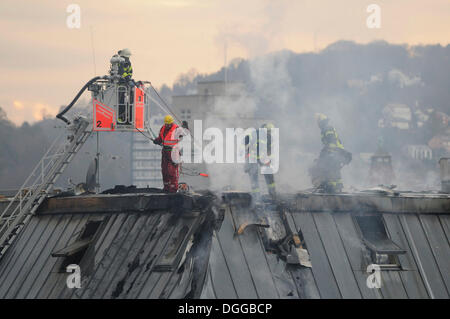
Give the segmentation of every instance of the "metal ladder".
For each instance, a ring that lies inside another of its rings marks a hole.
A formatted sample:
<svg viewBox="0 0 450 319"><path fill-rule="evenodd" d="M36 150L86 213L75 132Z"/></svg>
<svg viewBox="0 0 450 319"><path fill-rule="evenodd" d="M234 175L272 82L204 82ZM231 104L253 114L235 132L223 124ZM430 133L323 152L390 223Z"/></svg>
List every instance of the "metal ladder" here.
<svg viewBox="0 0 450 319"><path fill-rule="evenodd" d="M53 188L56 181L88 138L92 131L89 121L82 117L77 117L69 127L69 135L65 132L58 136L9 204L0 215L0 258L3 256L14 240ZM67 136L67 141L62 140Z"/></svg>

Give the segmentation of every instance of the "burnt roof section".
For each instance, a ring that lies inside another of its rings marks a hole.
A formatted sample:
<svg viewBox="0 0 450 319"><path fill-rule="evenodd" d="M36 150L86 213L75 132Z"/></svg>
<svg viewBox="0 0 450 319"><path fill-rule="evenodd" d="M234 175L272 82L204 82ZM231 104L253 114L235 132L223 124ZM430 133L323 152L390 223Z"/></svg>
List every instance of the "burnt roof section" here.
<svg viewBox="0 0 450 319"><path fill-rule="evenodd" d="M294 221L295 231L302 236L311 260L312 268L295 265L287 265L279 255L267 251L264 242L265 228L247 228L242 235L236 236L236 231L242 224L259 223L261 215L257 213L259 208L251 208L248 194L243 193L234 193L223 196L228 205L221 228L213 238L208 276L202 297L207 298L411 298L450 298L450 212L447 208L450 203L448 195L429 195L407 194L403 196L355 195L334 195L300 194L284 198L284 206L265 204L262 210L271 220L271 229L276 230L280 226L279 214L282 210ZM381 289L367 288L367 268L372 262L372 249L383 251L387 246L395 260L395 264L381 270ZM358 217L372 217L381 222L384 233L378 238L365 238L357 221ZM367 245L367 239L372 239L377 247ZM395 250L389 244L395 244L399 249Z"/></svg>
<svg viewBox="0 0 450 319"><path fill-rule="evenodd" d="M252 206L249 193L230 192L222 194L220 200L210 193L196 194L108 194L50 198L41 206L38 214L33 216L0 262L0 298L296 298L450 298L450 232L449 197L445 195L402 194L398 196L382 196L373 194L341 195L299 194L284 197L277 203L267 201L262 205ZM286 256L268 244L268 240L283 238L288 233L282 217L290 219L293 233L299 235L311 261L312 268L287 262ZM367 287L367 267L376 257L388 266L381 270L382 287L373 289ZM81 289L69 289L66 285L67 275L64 265L75 260L81 266L82 280ZM358 218L375 218L376 235L368 234L364 223ZM256 226L248 227L238 236L237 230L245 223L260 225L267 223L269 228Z"/></svg>
<svg viewBox="0 0 450 319"><path fill-rule="evenodd" d="M188 296L199 297L206 271L208 256L200 260L193 257L208 251L208 232L211 214L206 204L212 198L202 195L203 202L190 196L181 194L160 196L143 194L138 196L131 195L87 196L49 199L38 215L34 216L5 255L0 261L0 298L182 298ZM65 270L66 263L80 264L82 278L81 289L69 289L66 285L67 274ZM88 236L83 236L92 222L99 222L96 230ZM74 262L81 246L86 248L79 260ZM105 199L109 204L110 209L102 211L106 206ZM91 242L84 247L86 239Z"/></svg>
<svg viewBox="0 0 450 319"><path fill-rule="evenodd" d="M381 270L382 289L369 289L366 283L368 277L367 268L370 262L368 258L370 251L364 243L352 213L308 212L291 210L287 213L293 218L297 232L302 232L313 267L289 266L275 254L266 253L259 229L250 228L238 237L234 236L235 230L249 218L240 206L232 206L226 212L224 221L212 243L209 272L203 297L208 298L390 298L450 298L450 248L448 239L450 238L450 215L422 214L385 214L379 215L385 225L388 237L407 252L398 256L398 270ZM275 215L277 211L273 210L269 213Z"/></svg>
<svg viewBox="0 0 450 319"><path fill-rule="evenodd" d="M93 213L109 213L132 212L139 212L177 209L185 211L205 209L212 195L204 196L199 194L193 195L187 195L182 193L168 194L164 193L154 194L147 194L110 194L86 195L66 197L55 197L45 200L38 210L38 214L55 214L78 213L88 214Z"/></svg>

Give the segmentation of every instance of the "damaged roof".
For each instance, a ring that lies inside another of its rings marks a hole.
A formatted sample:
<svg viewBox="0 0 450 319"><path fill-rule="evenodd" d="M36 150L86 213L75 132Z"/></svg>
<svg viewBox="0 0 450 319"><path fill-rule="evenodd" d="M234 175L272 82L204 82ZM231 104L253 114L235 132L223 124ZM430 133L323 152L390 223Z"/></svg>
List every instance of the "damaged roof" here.
<svg viewBox="0 0 450 319"><path fill-rule="evenodd" d="M342 201L340 207L336 207L338 200L335 196L318 196L300 199L285 211L293 219L297 232L302 234L311 260L312 267L289 266L276 255L267 253L262 240L254 228L237 237L233 235L238 225L255 217L241 217L246 214L241 206L233 206L227 210L222 227L213 238L208 278L203 297L208 298L397 298L449 298L450 284L450 213L422 213L395 211L382 214L376 211L374 216L381 218L386 230L386 238L397 244L405 253L398 255L397 268L382 270L381 275L382 284L380 289L372 289L367 287L367 267L370 263L370 251L366 245L355 221L355 217L369 215L360 204L361 211L346 211ZM309 207L312 211L305 210L314 200L318 207L335 207L336 212L329 209L319 210ZM266 210L268 215L276 216L276 210Z"/></svg>
<svg viewBox="0 0 450 319"><path fill-rule="evenodd" d="M199 288L191 285L198 275L196 267L200 267L201 263L193 260L193 253L202 246L200 233L207 219L204 203L195 201L193 197L181 195L162 195L93 196L58 198L47 201L38 216L34 216L0 262L0 298L181 298L190 293L196 295ZM66 284L67 275L65 265L79 262L82 278L81 289L69 289ZM69 212L61 212L61 207L71 207ZM131 208L117 212L124 205ZM91 234L85 234L91 227ZM87 242L85 249L79 250Z"/></svg>
<svg viewBox="0 0 450 319"><path fill-rule="evenodd" d="M357 298L450 298L450 197L446 195L405 194L395 195L359 194L326 195L314 194L298 194L284 197L278 202L265 201L262 205L252 205L249 194L232 192L222 194L222 198L208 194L110 194L52 198L45 201L0 261L0 298ZM302 247L309 257L311 267L290 261L285 252L295 248L292 241L284 240L291 235L299 235ZM69 289L66 284L68 274L64 268L70 263L80 264L82 280L80 289ZM381 264L381 288L369 288L367 267L375 262Z"/></svg>

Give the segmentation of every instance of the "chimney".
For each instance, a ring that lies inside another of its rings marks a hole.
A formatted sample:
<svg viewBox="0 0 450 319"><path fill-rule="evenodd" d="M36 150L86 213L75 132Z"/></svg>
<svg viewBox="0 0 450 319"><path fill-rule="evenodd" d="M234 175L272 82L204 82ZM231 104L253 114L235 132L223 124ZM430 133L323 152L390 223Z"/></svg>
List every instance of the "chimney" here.
<svg viewBox="0 0 450 319"><path fill-rule="evenodd" d="M443 193L450 193L450 158L448 157L444 157L439 160L440 168L441 187Z"/></svg>

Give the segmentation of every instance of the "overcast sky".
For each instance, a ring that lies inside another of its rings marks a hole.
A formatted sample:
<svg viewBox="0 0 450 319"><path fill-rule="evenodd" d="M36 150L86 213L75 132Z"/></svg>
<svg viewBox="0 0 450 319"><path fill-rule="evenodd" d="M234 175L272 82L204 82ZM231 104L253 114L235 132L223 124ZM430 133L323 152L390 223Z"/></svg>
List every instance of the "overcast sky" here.
<svg viewBox="0 0 450 319"><path fill-rule="evenodd" d="M153 85L172 84L180 73L185 73L193 68L202 73L214 72L224 65L224 45L227 41L228 62L237 57L246 58L283 49L299 52L318 50L337 40L351 40L361 43L382 39L394 43L448 45L450 37L450 0L271 0L101 0L89 1L73 0L69 1L57 0L0 0L0 106L6 111L9 118L17 124L27 121L31 122L41 119L44 113L54 115L62 104L68 104L84 83L94 76L106 74L111 56L119 49L127 47L132 51L134 78L152 81ZM370 29L366 26L367 8L372 2L381 6L381 29ZM65 11L70 4L78 4L81 10L81 28L67 28L66 21L70 13Z"/></svg>

